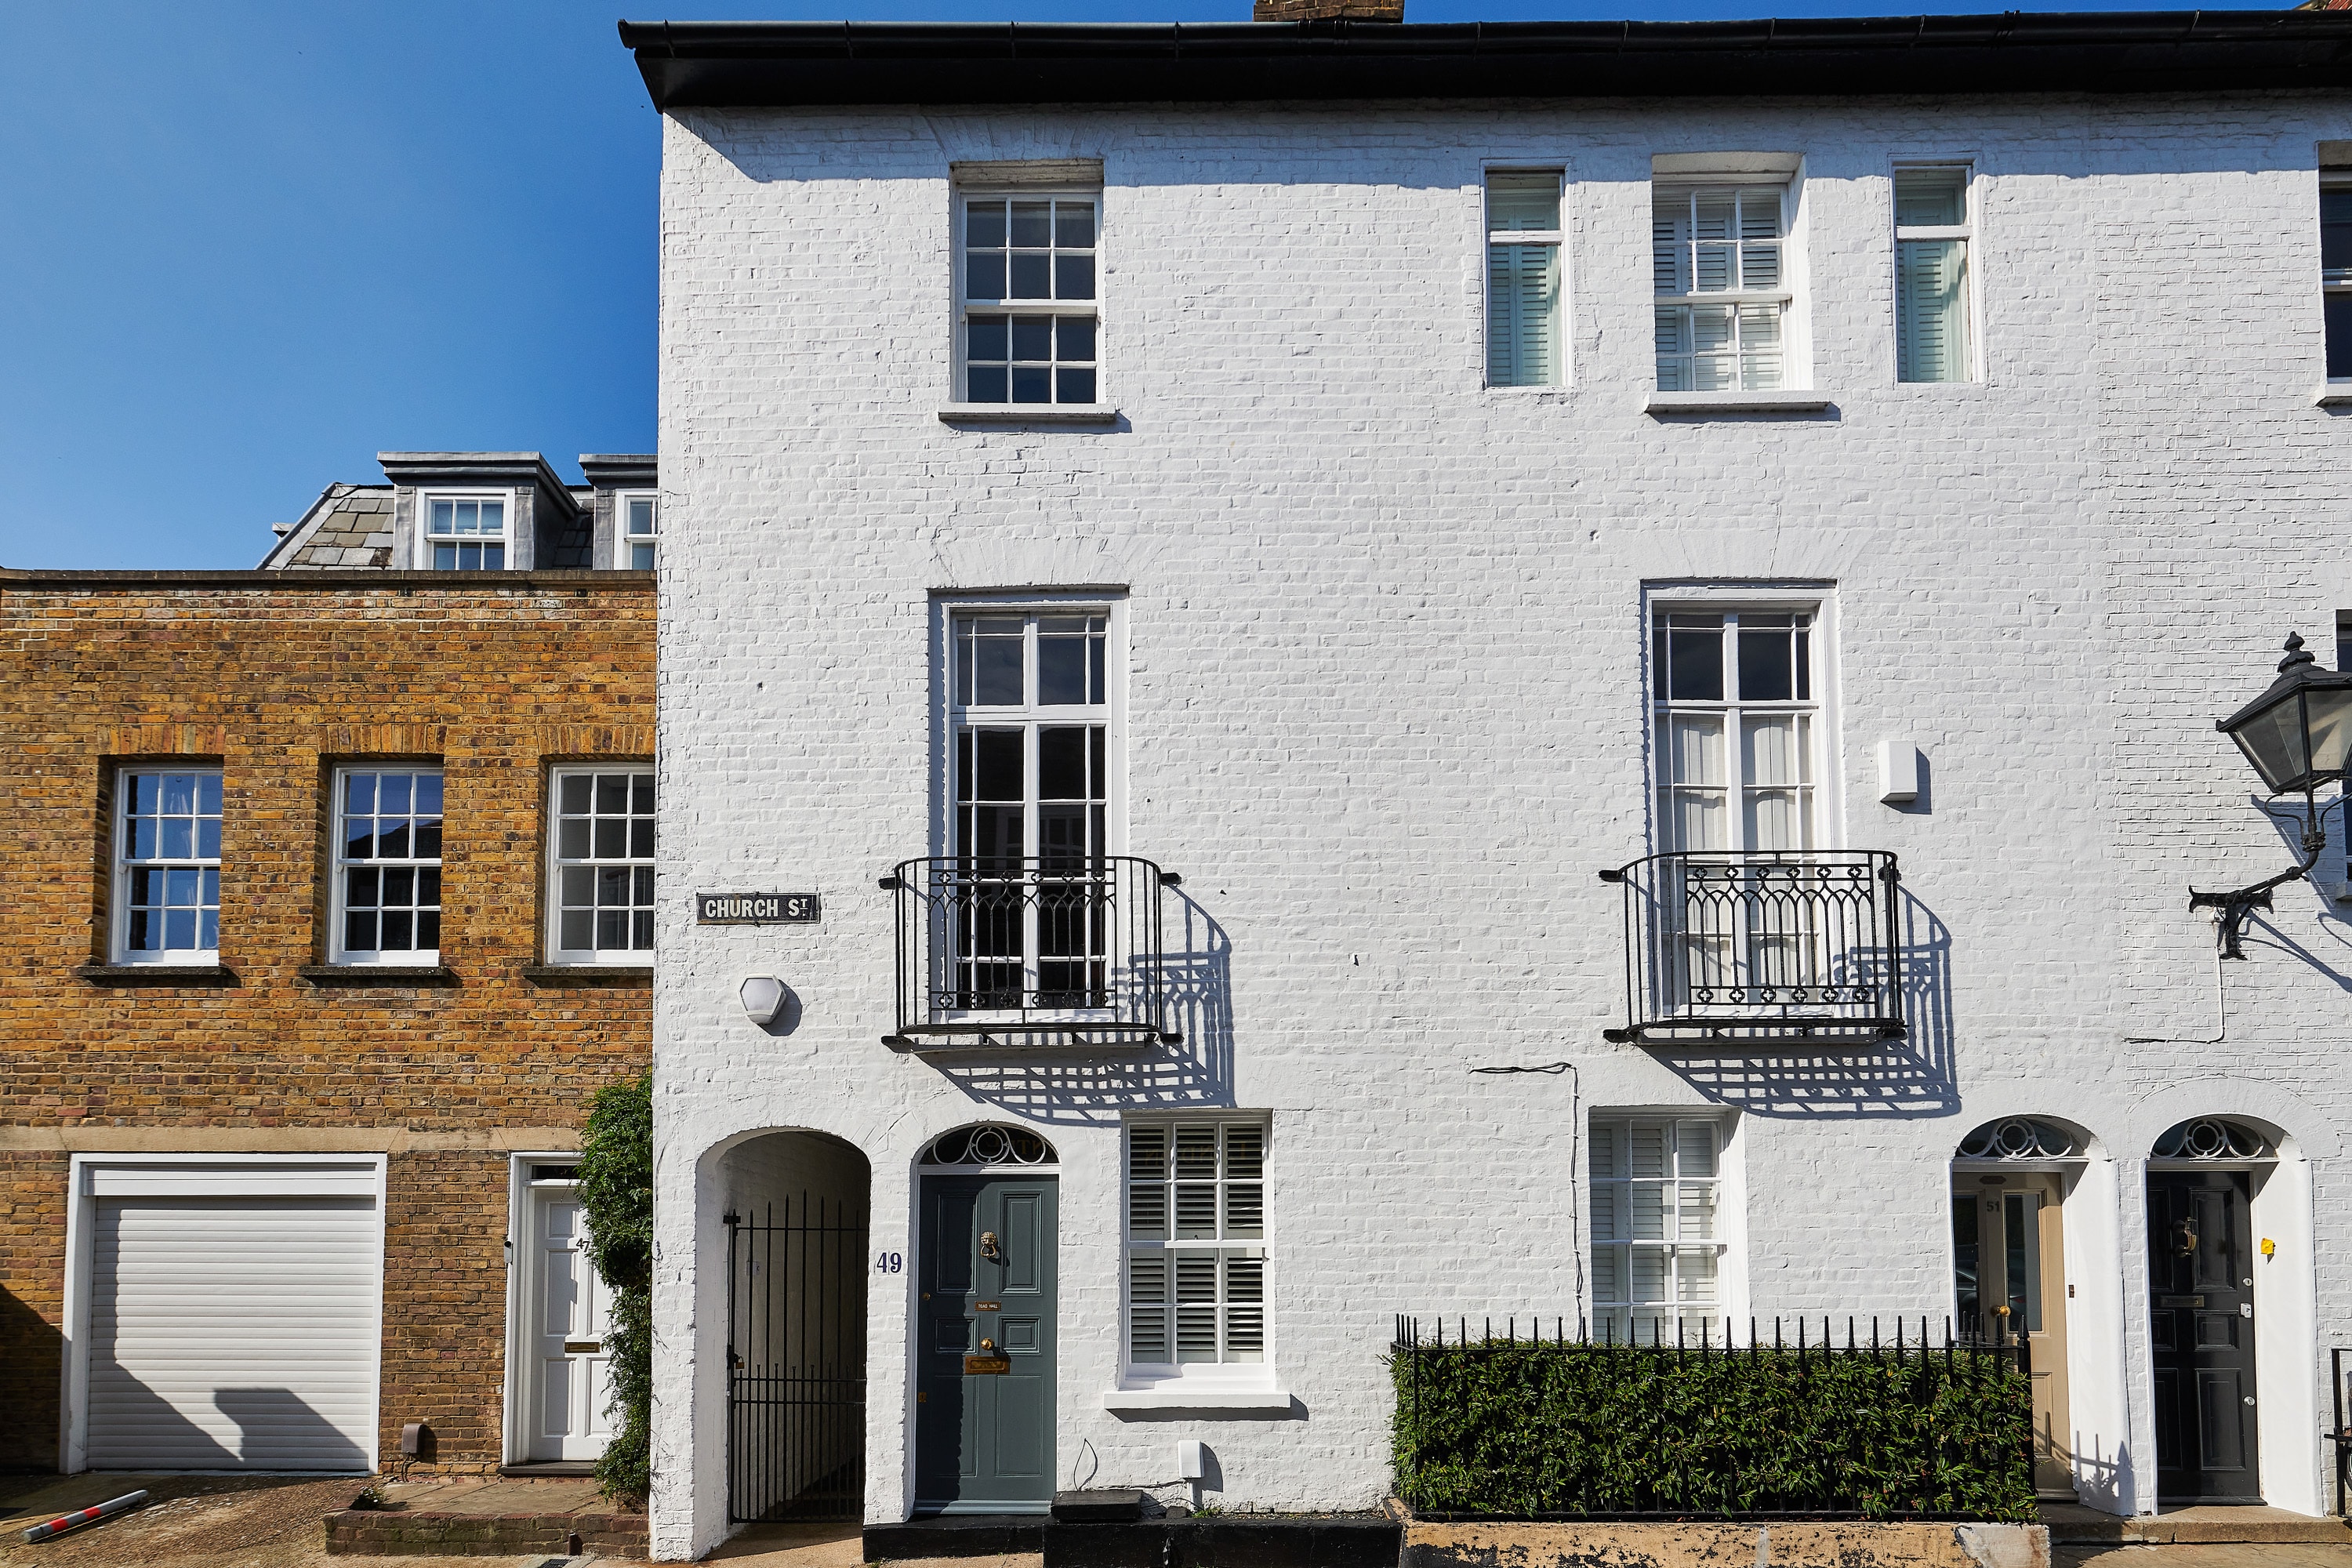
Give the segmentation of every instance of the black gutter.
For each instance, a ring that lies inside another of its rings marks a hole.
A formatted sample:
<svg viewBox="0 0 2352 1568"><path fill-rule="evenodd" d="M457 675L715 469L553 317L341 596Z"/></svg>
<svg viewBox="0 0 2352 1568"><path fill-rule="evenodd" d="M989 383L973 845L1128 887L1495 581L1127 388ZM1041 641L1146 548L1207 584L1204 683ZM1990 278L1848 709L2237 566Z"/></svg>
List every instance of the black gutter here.
<svg viewBox="0 0 2352 1568"><path fill-rule="evenodd" d="M2352 87L2352 12L2228 11L1998 15L1699 22L1076 24L625 22L619 26L657 108L946 103L986 104L1279 101L1345 100L1840 95L2054 92L2150 93Z"/></svg>

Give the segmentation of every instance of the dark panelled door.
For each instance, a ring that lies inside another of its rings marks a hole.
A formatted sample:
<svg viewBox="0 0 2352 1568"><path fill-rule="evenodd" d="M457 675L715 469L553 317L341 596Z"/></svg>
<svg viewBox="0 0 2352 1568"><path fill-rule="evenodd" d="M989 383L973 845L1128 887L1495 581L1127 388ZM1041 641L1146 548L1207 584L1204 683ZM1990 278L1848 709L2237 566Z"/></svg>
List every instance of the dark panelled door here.
<svg viewBox="0 0 2352 1568"><path fill-rule="evenodd" d="M2153 1343L2159 1500L2259 1502L2252 1251L2248 1244L2250 1178L2243 1171L2151 1171L2147 1178Z"/></svg>
<svg viewBox="0 0 2352 1568"><path fill-rule="evenodd" d="M916 1353L918 1512L1044 1512L1050 1507L1053 1487L1056 1274L1056 1183L1052 1177L977 1176L920 1177L920 1252Z"/></svg>

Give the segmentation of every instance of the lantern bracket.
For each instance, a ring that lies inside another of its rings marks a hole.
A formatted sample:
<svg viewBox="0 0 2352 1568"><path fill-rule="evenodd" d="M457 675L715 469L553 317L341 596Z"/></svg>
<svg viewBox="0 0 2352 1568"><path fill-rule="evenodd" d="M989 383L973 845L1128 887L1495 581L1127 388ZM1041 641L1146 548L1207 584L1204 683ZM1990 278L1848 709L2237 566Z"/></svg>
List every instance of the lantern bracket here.
<svg viewBox="0 0 2352 1568"><path fill-rule="evenodd" d="M2303 863L2271 878L2241 889L2221 892L2189 892L2189 909L2214 908L2221 910L2217 932L2221 959L2245 960L2242 941L2244 930L2253 910L2271 910L2273 889L2308 876L2318 861L2327 840L2312 792L2306 789L2305 820L2301 836Z"/></svg>

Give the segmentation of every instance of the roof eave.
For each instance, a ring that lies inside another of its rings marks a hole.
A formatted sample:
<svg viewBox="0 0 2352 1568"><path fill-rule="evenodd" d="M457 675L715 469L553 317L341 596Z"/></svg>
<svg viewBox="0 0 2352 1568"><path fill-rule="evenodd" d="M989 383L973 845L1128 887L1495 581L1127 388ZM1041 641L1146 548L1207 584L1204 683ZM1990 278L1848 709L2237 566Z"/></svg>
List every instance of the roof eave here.
<svg viewBox="0 0 2352 1568"><path fill-rule="evenodd" d="M1077 24L626 22L619 25L656 107L810 107L894 103L1082 103L1435 99L1810 96L2045 92L2129 93L2352 87L2352 12L2083 13L1698 22Z"/></svg>

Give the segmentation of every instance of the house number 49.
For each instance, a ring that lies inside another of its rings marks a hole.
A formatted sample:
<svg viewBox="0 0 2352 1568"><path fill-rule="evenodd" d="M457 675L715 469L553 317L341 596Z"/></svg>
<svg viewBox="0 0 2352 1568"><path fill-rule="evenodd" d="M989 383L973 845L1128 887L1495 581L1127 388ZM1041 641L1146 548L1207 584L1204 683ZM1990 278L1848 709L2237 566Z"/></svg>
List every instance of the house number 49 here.
<svg viewBox="0 0 2352 1568"><path fill-rule="evenodd" d="M897 1252L885 1251L877 1254L876 1267L878 1273L897 1274L902 1271L903 1262L902 1255Z"/></svg>

